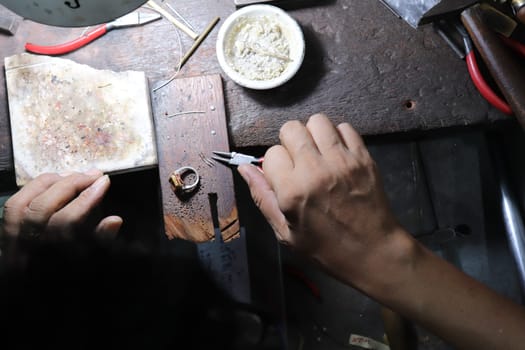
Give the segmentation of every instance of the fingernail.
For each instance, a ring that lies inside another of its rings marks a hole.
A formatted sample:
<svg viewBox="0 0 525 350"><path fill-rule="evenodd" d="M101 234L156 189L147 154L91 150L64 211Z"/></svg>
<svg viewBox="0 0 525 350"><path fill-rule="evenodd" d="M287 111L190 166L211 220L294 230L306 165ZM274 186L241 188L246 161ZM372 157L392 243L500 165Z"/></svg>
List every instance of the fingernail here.
<svg viewBox="0 0 525 350"><path fill-rule="evenodd" d="M121 227L123 223L122 217L117 216L111 216L107 217L100 222L95 231L97 235L101 238L116 238Z"/></svg>
<svg viewBox="0 0 525 350"><path fill-rule="evenodd" d="M104 187L109 183L109 179L108 175L104 175L97 179L90 187L91 189L96 191L103 187Z"/></svg>
<svg viewBox="0 0 525 350"><path fill-rule="evenodd" d="M105 226L106 231L111 233L115 236L118 232L123 223L123 219L117 216L113 216L106 219Z"/></svg>
<svg viewBox="0 0 525 350"><path fill-rule="evenodd" d="M73 174L75 172L69 171L65 171L67 172L59 173L59 176L64 177L66 177Z"/></svg>

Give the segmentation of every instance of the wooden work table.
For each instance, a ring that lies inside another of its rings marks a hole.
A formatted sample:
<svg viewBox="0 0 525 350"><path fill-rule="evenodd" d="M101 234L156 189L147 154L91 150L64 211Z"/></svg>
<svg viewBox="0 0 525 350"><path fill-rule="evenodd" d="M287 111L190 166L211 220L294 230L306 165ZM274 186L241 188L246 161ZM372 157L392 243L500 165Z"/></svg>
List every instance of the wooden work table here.
<svg viewBox="0 0 525 350"><path fill-rule="evenodd" d="M270 145L278 142L278 130L285 121L292 119L304 119L316 112L325 112L337 122L348 121L365 135L371 135L483 123L504 118L481 98L470 81L464 61L460 60L429 25L416 30L395 16L378 1L325 0L321 1L304 1L304 5L289 9L289 13L298 20L303 29L306 42L305 60L298 74L286 85L272 91L253 91L242 88L223 75L227 114L232 145L238 147ZM85 47L63 57L101 69L145 71L152 87L173 75L181 53L187 51L193 41L165 19L139 27L114 30ZM24 43L29 42L47 45L65 42L81 35L83 29L56 28L23 20L13 38L0 34L0 57L24 52ZM233 0L174 0L169 2L200 32L217 15L223 20L235 10ZM221 21L179 73L180 77L222 73L215 55L215 42ZM0 74L0 173L13 172L13 167L4 74ZM11 13L2 7L0 14ZM179 47L178 31L183 48ZM162 89L152 94L166 93Z"/></svg>

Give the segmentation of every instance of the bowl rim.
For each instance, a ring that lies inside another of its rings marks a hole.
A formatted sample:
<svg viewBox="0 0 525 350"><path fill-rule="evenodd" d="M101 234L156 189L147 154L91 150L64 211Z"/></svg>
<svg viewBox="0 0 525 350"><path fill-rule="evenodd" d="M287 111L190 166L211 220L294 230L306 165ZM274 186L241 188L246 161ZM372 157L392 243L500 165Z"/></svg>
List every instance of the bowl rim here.
<svg viewBox="0 0 525 350"><path fill-rule="evenodd" d="M216 52L219 64L226 75L236 83L244 87L256 90L265 90L277 87L289 81L297 72L301 66L304 59L305 51L305 45L304 36L301 28L297 21L284 10L276 6L264 4L251 5L246 6L232 13L224 22L219 30L216 46ZM294 36L297 35L299 40L299 56L286 69L281 75L275 78L267 80L252 80L245 77L231 68L226 59L224 52L224 43L227 34L235 22L241 17L248 14L258 12L265 12L269 14L276 14L279 18L284 20L286 25L290 27L290 30Z"/></svg>

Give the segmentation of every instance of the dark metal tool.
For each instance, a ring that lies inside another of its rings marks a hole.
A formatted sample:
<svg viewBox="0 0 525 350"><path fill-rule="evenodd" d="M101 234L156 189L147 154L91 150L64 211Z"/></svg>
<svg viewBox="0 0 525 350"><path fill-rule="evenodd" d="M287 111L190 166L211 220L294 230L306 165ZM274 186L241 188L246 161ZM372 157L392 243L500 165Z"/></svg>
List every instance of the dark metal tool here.
<svg viewBox="0 0 525 350"><path fill-rule="evenodd" d="M413 27L416 28L421 24L425 23L427 19L439 15L459 10L477 2L476 0L379 0L390 10L402 18Z"/></svg>
<svg viewBox="0 0 525 350"><path fill-rule="evenodd" d="M484 78L478 65L474 50L473 44L466 30L459 21L449 22L444 20L434 22L434 26L437 32L451 47L458 55L461 59L465 59L470 76L475 86L483 97L493 106L505 114L509 115L513 115L512 109L505 100L500 97L489 85ZM524 56L520 49L525 50L525 47L513 39L501 37L504 43ZM454 31L458 34L464 45L464 51L460 48L454 40Z"/></svg>
<svg viewBox="0 0 525 350"><path fill-rule="evenodd" d="M499 141L494 147L491 147L493 161L495 165L495 169L498 182L499 198L502 214L507 236L509 247L515 262L522 292L525 294L525 225L521 213L518 197L511 185L511 181L507 167L504 161L505 155L501 145L503 142Z"/></svg>
<svg viewBox="0 0 525 350"><path fill-rule="evenodd" d="M208 195L214 228L215 238L211 241L197 244L198 255L202 266L211 276L221 289L237 302L247 304L251 303L251 294L246 245L245 230L241 226L240 237L227 242L222 239L222 233L219 225L218 210L217 206L218 198L216 193L209 193Z"/></svg>
<svg viewBox="0 0 525 350"><path fill-rule="evenodd" d="M525 24L525 0L512 0L511 4L516 17L520 22Z"/></svg>
<svg viewBox="0 0 525 350"><path fill-rule="evenodd" d="M15 34L19 24L19 20L16 17L12 16L0 16L0 33L9 35L13 35Z"/></svg>

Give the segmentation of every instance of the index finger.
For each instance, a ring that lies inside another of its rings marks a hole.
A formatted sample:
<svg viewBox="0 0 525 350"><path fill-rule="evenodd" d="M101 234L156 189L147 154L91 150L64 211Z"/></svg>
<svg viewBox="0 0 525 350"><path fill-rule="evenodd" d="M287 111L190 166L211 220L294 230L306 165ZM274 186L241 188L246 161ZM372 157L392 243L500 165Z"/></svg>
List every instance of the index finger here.
<svg viewBox="0 0 525 350"><path fill-rule="evenodd" d="M283 183L292 171L294 166L293 161L288 151L285 147L278 145L269 148L264 157L263 167L264 175L270 186L274 190L286 185Z"/></svg>

